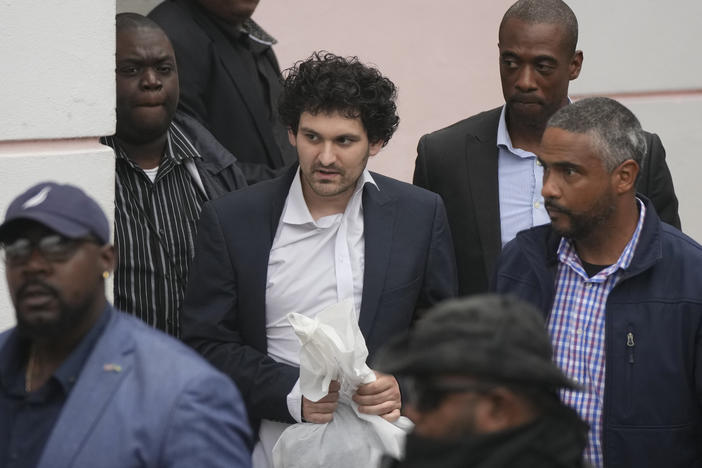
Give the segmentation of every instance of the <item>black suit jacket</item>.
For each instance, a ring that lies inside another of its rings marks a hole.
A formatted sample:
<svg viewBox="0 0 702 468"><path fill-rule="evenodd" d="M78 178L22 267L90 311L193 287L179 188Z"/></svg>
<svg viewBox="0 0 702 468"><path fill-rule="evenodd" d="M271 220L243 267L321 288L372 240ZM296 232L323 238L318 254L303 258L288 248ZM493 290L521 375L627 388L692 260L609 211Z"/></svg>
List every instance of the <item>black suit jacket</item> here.
<svg viewBox="0 0 702 468"><path fill-rule="evenodd" d="M180 96L179 107L202 122L227 150L235 156L250 183L273 177L280 172L275 170L294 163L296 159L294 149L286 143L282 153L274 136L268 113L268 107L252 79L241 51L234 48L230 40L201 7L192 0L165 0L147 15L162 27L168 36L175 50L180 84ZM279 74L279 66L273 51L270 47L264 54L272 70Z"/></svg>
<svg viewBox="0 0 702 468"><path fill-rule="evenodd" d="M502 107L498 107L463 120L443 129L423 136L419 142L413 183L440 194L445 204L454 242L458 272L460 295L487 292L497 257L501 250L500 211L499 207L497 130ZM647 196L653 203L662 220L679 228L678 204L669 170L665 161L665 151L658 135L646 133L647 155L637 181L637 190Z"/></svg>
<svg viewBox="0 0 702 468"><path fill-rule="evenodd" d="M251 186L206 204L201 214L195 256L190 269L190 278L185 297L182 328L184 340L194 347L219 369L233 378L243 395L254 427L261 418L293 422L287 408L286 398L299 376L298 368L276 362L267 355L265 290L270 250L295 170L287 175ZM372 175L379 188L366 184L362 196L364 223L365 255L362 301L359 323L369 351L369 362L380 346L392 336L409 328L419 310L457 294L457 283L452 243L443 203L438 195L377 174Z"/></svg>

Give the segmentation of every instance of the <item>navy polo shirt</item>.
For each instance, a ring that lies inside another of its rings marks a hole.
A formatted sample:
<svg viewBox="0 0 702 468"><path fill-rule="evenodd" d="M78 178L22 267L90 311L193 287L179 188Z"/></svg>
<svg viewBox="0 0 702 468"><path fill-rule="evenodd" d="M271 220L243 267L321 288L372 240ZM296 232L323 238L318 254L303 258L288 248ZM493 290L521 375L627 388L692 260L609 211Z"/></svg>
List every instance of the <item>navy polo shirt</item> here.
<svg viewBox="0 0 702 468"><path fill-rule="evenodd" d="M45 445L68 397L79 376L81 371L95 344L101 335L112 313L108 305L93 326L42 387L30 393L25 392L25 376L30 344L28 340L19 336L16 329L11 331L4 346L0 350L0 466L7 468L34 467L38 464Z"/></svg>

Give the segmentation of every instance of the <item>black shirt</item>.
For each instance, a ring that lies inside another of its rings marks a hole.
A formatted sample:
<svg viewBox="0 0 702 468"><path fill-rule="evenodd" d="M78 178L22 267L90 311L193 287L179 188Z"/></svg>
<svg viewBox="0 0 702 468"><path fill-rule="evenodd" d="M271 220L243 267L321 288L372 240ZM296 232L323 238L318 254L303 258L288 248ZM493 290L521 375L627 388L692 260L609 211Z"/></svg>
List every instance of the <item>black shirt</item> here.
<svg viewBox="0 0 702 468"><path fill-rule="evenodd" d="M66 401L81 372L95 344L100 337L112 313L107 306L94 325L81 340L71 353L42 387L30 393L25 392L25 377L30 345L29 341L18 334L16 329L12 330L0 352L0 466L6 468L36 467L47 441Z"/></svg>

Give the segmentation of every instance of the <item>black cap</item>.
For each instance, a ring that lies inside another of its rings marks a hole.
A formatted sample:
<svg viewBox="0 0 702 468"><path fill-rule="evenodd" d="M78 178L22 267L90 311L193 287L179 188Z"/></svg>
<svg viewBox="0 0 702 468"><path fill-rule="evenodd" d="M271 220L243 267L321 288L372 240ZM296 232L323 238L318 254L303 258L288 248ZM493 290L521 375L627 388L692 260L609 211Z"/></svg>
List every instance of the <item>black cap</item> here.
<svg viewBox="0 0 702 468"><path fill-rule="evenodd" d="M9 226L16 220L24 219L36 221L69 238L78 238L87 236L91 234L104 244L109 243L110 227L108 221L104 213L95 201L79 188L68 184L64 185L53 182L43 182L32 187L14 199L7 210L4 221L0 227L0 239L6 234Z"/></svg>
<svg viewBox="0 0 702 468"><path fill-rule="evenodd" d="M579 389L578 385L568 379L552 361L552 346L543 320L538 310L528 303L510 296L479 295L468 298L445 301L432 309L416 323L410 332L393 340L379 352L375 368L381 371L401 375L438 375L453 374L487 378L491 381L509 383L519 383L555 389L560 388Z"/></svg>

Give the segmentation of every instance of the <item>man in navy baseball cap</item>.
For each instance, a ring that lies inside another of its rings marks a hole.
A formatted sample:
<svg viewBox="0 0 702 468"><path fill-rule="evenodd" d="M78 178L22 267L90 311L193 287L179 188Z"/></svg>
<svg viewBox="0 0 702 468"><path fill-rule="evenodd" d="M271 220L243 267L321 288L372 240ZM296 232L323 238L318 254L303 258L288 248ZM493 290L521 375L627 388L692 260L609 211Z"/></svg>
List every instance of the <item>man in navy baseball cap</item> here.
<svg viewBox="0 0 702 468"><path fill-rule="evenodd" d="M115 265L114 247L109 243L110 231L108 220L95 201L75 186L45 182L28 189L10 204L0 230L0 249L4 259L8 288L16 312L17 326L0 335L0 466L74 466L120 467L125 466L250 466L250 432L242 399L232 383L186 346L112 307L105 297L105 281Z"/></svg>
<svg viewBox="0 0 702 468"><path fill-rule="evenodd" d="M0 227L0 241L11 229L18 220L29 220L37 222L70 239L92 236L103 245L109 242L110 228L107 218L96 202L77 187L70 185L63 185L52 182L42 182L32 187L17 197L10 205L6 213L4 222Z"/></svg>

